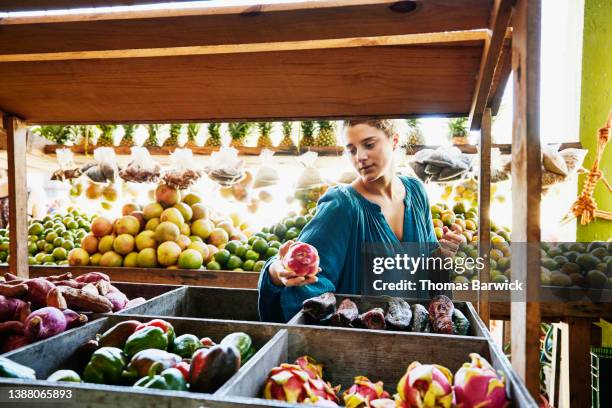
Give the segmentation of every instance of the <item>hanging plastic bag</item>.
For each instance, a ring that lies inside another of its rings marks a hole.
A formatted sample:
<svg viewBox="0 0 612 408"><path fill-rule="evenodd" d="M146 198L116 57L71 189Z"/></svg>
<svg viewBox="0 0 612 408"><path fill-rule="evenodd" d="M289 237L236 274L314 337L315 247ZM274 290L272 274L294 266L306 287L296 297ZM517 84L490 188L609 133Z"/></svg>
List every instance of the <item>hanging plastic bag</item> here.
<svg viewBox="0 0 612 408"><path fill-rule="evenodd" d="M425 182L433 181L448 182L466 178L469 174L472 167L471 159L455 147L448 147L442 146L435 150L429 149L424 149L416 153L410 163L411 167L419 179Z"/></svg>
<svg viewBox="0 0 612 408"><path fill-rule="evenodd" d="M175 149L171 155L172 167L164 174L163 179L164 182L171 187L181 190L187 189L201 178L202 172L196 168L192 150L188 148Z"/></svg>
<svg viewBox="0 0 612 408"><path fill-rule="evenodd" d="M238 151L232 147L222 146L220 150L211 154L211 164L204 169L208 175L212 180L225 187L238 183L245 176L244 161L238 158Z"/></svg>
<svg viewBox="0 0 612 408"><path fill-rule="evenodd" d="M152 158L147 148L141 147L131 147L131 160L125 169L121 170L119 174L122 179L129 182L142 183L156 183L159 179L161 171L160 165Z"/></svg>
<svg viewBox="0 0 612 408"><path fill-rule="evenodd" d="M82 167L81 170L90 180L99 183L105 183L107 182L114 183L116 179L116 176L119 170L117 165L115 153L114 149L111 147L101 147L94 150L94 163L90 163Z"/></svg>
<svg viewBox="0 0 612 408"><path fill-rule="evenodd" d="M558 146L547 145L542 147L542 163L545 170L551 172L564 176L568 176L568 169L564 159L558 150Z"/></svg>
<svg viewBox="0 0 612 408"><path fill-rule="evenodd" d="M55 171L51 176L51 180L58 180L63 181L76 179L81 176L81 168L75 168L74 157L73 152L69 149L64 148L62 149L56 149L56 156L59 166L59 170Z"/></svg>
<svg viewBox="0 0 612 408"><path fill-rule="evenodd" d="M271 165L274 152L268 149L263 149L260 154L260 160L261 164L256 174L254 183L253 188L269 187L277 184L279 180L279 176L277 171Z"/></svg>
<svg viewBox="0 0 612 408"><path fill-rule="evenodd" d="M304 168L297 182L294 195L301 203L303 208L308 210L316 206L316 203L323 194L327 191L329 184L325 182L319 171L315 166L315 162L318 156L317 152L307 152L300 156L299 159Z"/></svg>

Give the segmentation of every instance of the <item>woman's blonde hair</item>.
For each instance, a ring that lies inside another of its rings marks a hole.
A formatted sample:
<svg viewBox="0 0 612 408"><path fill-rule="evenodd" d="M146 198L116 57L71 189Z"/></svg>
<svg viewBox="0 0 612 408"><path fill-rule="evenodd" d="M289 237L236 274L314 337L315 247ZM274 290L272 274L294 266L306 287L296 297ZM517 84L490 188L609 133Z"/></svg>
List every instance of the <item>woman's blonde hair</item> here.
<svg viewBox="0 0 612 408"><path fill-rule="evenodd" d="M345 128L352 127L363 124L373 127L382 131L388 137L392 137L398 132L395 120L391 119L382 119L380 120L346 120L344 123Z"/></svg>

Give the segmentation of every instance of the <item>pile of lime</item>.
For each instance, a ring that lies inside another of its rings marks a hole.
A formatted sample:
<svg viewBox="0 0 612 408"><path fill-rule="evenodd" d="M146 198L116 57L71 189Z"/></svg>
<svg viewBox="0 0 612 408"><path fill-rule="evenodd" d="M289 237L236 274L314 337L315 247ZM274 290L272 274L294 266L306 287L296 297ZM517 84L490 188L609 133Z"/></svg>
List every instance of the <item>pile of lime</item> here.
<svg viewBox="0 0 612 408"><path fill-rule="evenodd" d="M313 218L314 210L312 214L298 215L291 214L279 222L269 227L262 228L262 237L269 241L279 241L283 243L290 240L296 240L307 223Z"/></svg>
<svg viewBox="0 0 612 408"><path fill-rule="evenodd" d="M238 240L229 241L224 247L213 254L213 259L205 265L207 270L251 271L258 272L264 267L266 261L278 253L281 243L278 239L267 240L269 234L261 232L257 232L250 237L246 243Z"/></svg>
<svg viewBox="0 0 612 408"><path fill-rule="evenodd" d="M76 247L80 247L81 240L90 230L91 218L76 209L70 208L67 212L48 215L40 219L31 219L28 224L28 248L30 265L68 265L67 259L69 251ZM9 251L10 247L8 229L0 229L0 262L9 263Z"/></svg>

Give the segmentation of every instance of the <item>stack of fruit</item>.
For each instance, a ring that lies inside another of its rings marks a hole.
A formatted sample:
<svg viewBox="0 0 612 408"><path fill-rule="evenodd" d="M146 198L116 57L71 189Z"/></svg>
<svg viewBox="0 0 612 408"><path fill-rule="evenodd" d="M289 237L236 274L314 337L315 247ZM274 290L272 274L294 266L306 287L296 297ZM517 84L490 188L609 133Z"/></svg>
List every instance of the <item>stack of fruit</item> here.
<svg viewBox="0 0 612 408"><path fill-rule="evenodd" d="M295 240L300 234L304 226L313 218L313 214L301 215L295 215L295 213L291 213L279 222L269 227L262 228L262 237L269 241L279 241L283 243L290 240Z"/></svg>
<svg viewBox="0 0 612 408"><path fill-rule="evenodd" d="M542 243L541 262L541 281L543 285L548 285L566 287L572 286L595 289L612 289L612 242L593 242L587 243L575 242L552 244Z"/></svg>
<svg viewBox="0 0 612 408"><path fill-rule="evenodd" d="M50 215L46 216L41 219L33 219L29 220L28 237L29 265L65 265L69 251L80 246L81 239L90 231L91 218L76 209L69 208L67 213ZM9 243L8 230L0 228L0 262L9 263Z"/></svg>
<svg viewBox="0 0 612 408"><path fill-rule="evenodd" d="M90 234L84 237L81 243L81 248L71 251L68 258L71 265L93 265L119 267L162 267L188 269L200 269L204 265L209 265L212 270L223 264L217 260L216 253L223 249L230 239L246 245L248 238L245 232L247 226L236 217L232 219L215 213L207 206L202 203L200 197L192 193L186 194L182 199L179 191L162 183L155 191L156 201L146 205L142 210L135 204L126 204L122 210L123 216L113 222L103 217L98 217L93 220Z"/></svg>

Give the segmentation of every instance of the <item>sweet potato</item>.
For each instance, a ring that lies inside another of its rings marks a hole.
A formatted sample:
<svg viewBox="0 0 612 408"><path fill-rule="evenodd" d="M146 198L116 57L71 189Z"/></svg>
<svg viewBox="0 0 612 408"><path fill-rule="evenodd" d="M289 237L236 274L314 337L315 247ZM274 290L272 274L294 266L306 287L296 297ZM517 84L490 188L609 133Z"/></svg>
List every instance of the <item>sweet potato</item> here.
<svg viewBox="0 0 612 408"><path fill-rule="evenodd" d="M68 280L72 279L72 274L71 272L67 272L59 275L53 275L45 277L43 278L49 281L54 283L57 281L61 281Z"/></svg>
<svg viewBox="0 0 612 408"><path fill-rule="evenodd" d="M125 308L127 303L128 303L128 299L126 295L121 292L110 292L105 295L105 299L109 300L112 305L112 311L115 312L119 311Z"/></svg>
<svg viewBox="0 0 612 408"><path fill-rule="evenodd" d="M24 301L20 299L10 298L0 295L0 322L17 320L22 322L29 315L30 311L30 307L29 303Z"/></svg>
<svg viewBox="0 0 612 408"><path fill-rule="evenodd" d="M57 286L65 286L80 289L86 285L88 284L86 283L80 283L73 279L68 279L70 280L60 280L53 283Z"/></svg>
<svg viewBox="0 0 612 408"><path fill-rule="evenodd" d="M1 323L0 324L0 333L4 335L9 334L23 334L24 332L24 325L22 322L18 321L9 321Z"/></svg>
<svg viewBox="0 0 612 408"><path fill-rule="evenodd" d="M138 297L130 300L126 303L125 308L124 306L125 309L135 307L140 305L146 302L146 299L142 297Z"/></svg>
<svg viewBox="0 0 612 408"><path fill-rule="evenodd" d="M40 308L46 306L47 298L48 293L56 286L54 284L48 281L43 278L35 278L27 281L28 289L29 287L27 299L32 303L33 308Z"/></svg>
<svg viewBox="0 0 612 408"><path fill-rule="evenodd" d="M104 280L98 280L100 281L96 282L96 288L97 288L100 295L105 296L110 290L110 286L111 286L109 282Z"/></svg>
<svg viewBox="0 0 612 408"><path fill-rule="evenodd" d="M113 305L110 300L102 296L88 293L80 289L77 289L61 286L60 289L69 307L97 313L107 313L113 311Z"/></svg>
<svg viewBox="0 0 612 408"><path fill-rule="evenodd" d="M28 285L24 283L14 285L4 284L0 284L0 295L7 297L16 298L23 298L28 292Z"/></svg>
<svg viewBox="0 0 612 408"><path fill-rule="evenodd" d="M78 282L89 283L95 283L99 281L100 280L104 280L110 282L110 278L106 274L99 272L91 272L77 277L74 279Z"/></svg>
<svg viewBox="0 0 612 408"><path fill-rule="evenodd" d="M67 327L66 319L62 311L54 307L45 307L35 311L30 314L24 323L25 328L24 329L25 334L29 339L33 340L44 339L56 335L65 331Z"/></svg>
<svg viewBox="0 0 612 408"><path fill-rule="evenodd" d="M16 281L14 280L21 281L25 280L9 272L8 272L4 274L4 277L7 282L10 281Z"/></svg>
<svg viewBox="0 0 612 408"><path fill-rule="evenodd" d="M67 309L67 303L60 290L58 287L54 287L47 295L47 301L46 305L48 306L55 307L61 310Z"/></svg>
<svg viewBox="0 0 612 408"><path fill-rule="evenodd" d="M100 295L97 288L95 284L91 283L87 283L86 285L81 288L81 290L88 293L92 295Z"/></svg>
<svg viewBox="0 0 612 408"><path fill-rule="evenodd" d="M67 309L62 311L66 319L67 330L72 328L80 326L88 322L88 319L86 315L78 313L69 309Z"/></svg>

